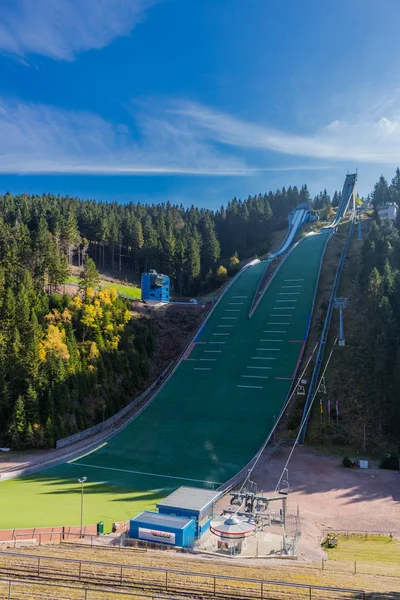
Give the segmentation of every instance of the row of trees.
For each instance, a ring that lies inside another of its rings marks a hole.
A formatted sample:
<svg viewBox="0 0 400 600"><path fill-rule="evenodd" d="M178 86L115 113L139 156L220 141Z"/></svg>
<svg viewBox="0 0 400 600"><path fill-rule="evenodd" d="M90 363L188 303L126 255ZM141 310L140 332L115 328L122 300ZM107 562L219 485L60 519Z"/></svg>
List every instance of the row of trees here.
<svg viewBox="0 0 400 600"><path fill-rule="evenodd" d="M360 280L363 292L367 295L367 304L366 325L367 329L366 358L370 391L370 398L380 431L387 433L395 440L399 440L400 432L400 405L399 400L400 378L400 238L398 229L389 221L382 222L373 221L369 237L365 240L362 252L362 268Z"/></svg>
<svg viewBox="0 0 400 600"><path fill-rule="evenodd" d="M375 185L372 194L369 195L369 199L372 200L373 207L383 204L387 202L396 202L400 207L400 169L397 168L394 176L389 184L383 174Z"/></svg>
<svg viewBox="0 0 400 600"><path fill-rule="evenodd" d="M196 293L206 278L210 279L210 272L215 273L220 263L236 254L241 258L264 253L270 248L272 230L286 227L288 215L298 203L310 200L307 186L300 189L294 187L249 197L243 201L236 198L216 211L194 207L186 208L168 203L157 205L102 203L52 195L30 196L25 194L14 196L8 193L0 197L0 216L10 227L17 223L34 236L36 244L44 249L43 259L47 264L49 256L64 257L61 263L49 267L53 275L47 281L51 291L59 272L72 263L82 266L86 254L91 257L98 268L122 271L126 274L130 272L136 277L152 268L170 275L175 282L175 293Z"/></svg>

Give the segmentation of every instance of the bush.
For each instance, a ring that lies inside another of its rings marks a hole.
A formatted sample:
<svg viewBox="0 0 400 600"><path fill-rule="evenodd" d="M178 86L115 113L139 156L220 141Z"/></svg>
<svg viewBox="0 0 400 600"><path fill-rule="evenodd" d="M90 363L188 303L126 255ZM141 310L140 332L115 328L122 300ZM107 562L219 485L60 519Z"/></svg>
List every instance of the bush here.
<svg viewBox="0 0 400 600"><path fill-rule="evenodd" d="M222 265L218 267L216 271L216 277L217 281L222 282L226 281L228 274L227 269L223 266Z"/></svg>
<svg viewBox="0 0 400 600"><path fill-rule="evenodd" d="M346 455L345 455L342 460L342 466L346 468L352 468L353 466L353 464L349 457Z"/></svg>
<svg viewBox="0 0 400 600"><path fill-rule="evenodd" d="M399 458L398 453L394 452L388 454L383 457L382 458L380 462L380 468L385 469L398 470L399 468Z"/></svg>

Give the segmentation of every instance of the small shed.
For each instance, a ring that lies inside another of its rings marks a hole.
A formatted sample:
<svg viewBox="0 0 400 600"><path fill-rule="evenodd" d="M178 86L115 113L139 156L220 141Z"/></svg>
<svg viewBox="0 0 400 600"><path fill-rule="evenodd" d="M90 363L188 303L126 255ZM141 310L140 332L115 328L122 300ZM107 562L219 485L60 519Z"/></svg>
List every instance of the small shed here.
<svg viewBox="0 0 400 600"><path fill-rule="evenodd" d="M166 514L189 518L193 518L196 523L196 538L200 538L209 528L210 523L214 515L214 505L218 498L221 496L222 492L207 489L182 486L156 505L160 514Z"/></svg>
<svg viewBox="0 0 400 600"><path fill-rule="evenodd" d="M194 519L179 516L175 516L147 511L142 511L140 514L130 520L129 537L132 538L151 542L172 545L182 547L188 547L193 546L195 538L196 528L196 523Z"/></svg>

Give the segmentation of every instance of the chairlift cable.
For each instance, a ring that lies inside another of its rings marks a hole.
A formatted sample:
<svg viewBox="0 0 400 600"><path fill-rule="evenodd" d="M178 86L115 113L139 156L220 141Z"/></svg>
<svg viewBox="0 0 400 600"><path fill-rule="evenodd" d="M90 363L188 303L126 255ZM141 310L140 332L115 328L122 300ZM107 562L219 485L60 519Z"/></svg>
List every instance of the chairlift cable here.
<svg viewBox="0 0 400 600"><path fill-rule="evenodd" d="M276 486L275 491L278 491L279 487L281 483L285 472L288 468L288 465L290 461L295 448L298 444L302 430L305 424L310 412L313 405L314 400L318 393L319 385L318 385L311 401L309 407L301 425L300 426L299 431L288 458L283 469L280 477ZM323 379L333 353L337 340L337 336L334 341L333 345L319 382Z"/></svg>
<svg viewBox="0 0 400 600"><path fill-rule="evenodd" d="M244 487L247 483L263 452L265 448L269 442L279 422L279 417L275 422L274 426L269 435L256 456L256 459L253 465L249 471L238 493L241 493ZM295 393L299 384L305 373L313 357L318 346L318 342L314 348L302 372L299 376L295 385L294 384L293 390L283 407L280 413L281 416L286 409Z"/></svg>

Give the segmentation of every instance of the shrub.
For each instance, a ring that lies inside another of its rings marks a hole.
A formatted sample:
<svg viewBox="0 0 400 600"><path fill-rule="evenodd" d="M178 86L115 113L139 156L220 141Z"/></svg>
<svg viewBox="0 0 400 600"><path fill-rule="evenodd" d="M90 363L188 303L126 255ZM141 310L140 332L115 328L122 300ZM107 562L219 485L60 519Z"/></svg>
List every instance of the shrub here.
<svg viewBox="0 0 400 600"><path fill-rule="evenodd" d="M346 455L345 455L342 460L342 466L346 468L352 468L353 464L349 457Z"/></svg>
<svg viewBox="0 0 400 600"><path fill-rule="evenodd" d="M382 458L380 462L380 468L385 469L398 470L399 468L399 458L398 453L394 452L388 454L383 457Z"/></svg>

